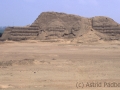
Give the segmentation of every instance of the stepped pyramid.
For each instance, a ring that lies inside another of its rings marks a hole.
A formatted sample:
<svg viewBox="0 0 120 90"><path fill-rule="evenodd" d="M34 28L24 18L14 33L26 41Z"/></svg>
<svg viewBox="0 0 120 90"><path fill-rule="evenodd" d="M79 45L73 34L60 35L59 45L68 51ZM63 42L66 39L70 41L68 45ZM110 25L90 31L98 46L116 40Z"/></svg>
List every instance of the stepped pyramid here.
<svg viewBox="0 0 120 90"><path fill-rule="evenodd" d="M7 27L2 36L1 39L6 40L30 40L28 39L37 40L41 40L58 39L65 39L78 38L86 34L90 31L94 30L95 31L103 34L108 38L107 39L112 40L120 40L120 24L119 24L112 19L108 17L100 16L93 17L91 18L87 18L76 15L68 14L64 13L52 12L42 12L38 17L30 26L20 27ZM101 37L99 38L106 39L100 35L97 36Z"/></svg>

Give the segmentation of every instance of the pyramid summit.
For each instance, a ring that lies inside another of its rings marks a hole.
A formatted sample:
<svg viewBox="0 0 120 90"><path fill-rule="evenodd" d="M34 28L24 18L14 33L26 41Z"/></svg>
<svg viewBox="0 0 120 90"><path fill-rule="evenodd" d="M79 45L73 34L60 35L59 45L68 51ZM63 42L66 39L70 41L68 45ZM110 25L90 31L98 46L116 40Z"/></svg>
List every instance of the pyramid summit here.
<svg viewBox="0 0 120 90"><path fill-rule="evenodd" d="M120 24L116 22L112 19L108 17L100 16L96 16L91 18L87 18L76 15L68 14L64 13L52 12L42 12L37 18L30 26L20 27L7 27L2 36L1 39L6 40L30 40L28 39L37 40L42 40L57 39L61 39L78 38L83 36L90 32L97 32L96 35L101 38L105 40L105 39L112 40L120 40Z"/></svg>

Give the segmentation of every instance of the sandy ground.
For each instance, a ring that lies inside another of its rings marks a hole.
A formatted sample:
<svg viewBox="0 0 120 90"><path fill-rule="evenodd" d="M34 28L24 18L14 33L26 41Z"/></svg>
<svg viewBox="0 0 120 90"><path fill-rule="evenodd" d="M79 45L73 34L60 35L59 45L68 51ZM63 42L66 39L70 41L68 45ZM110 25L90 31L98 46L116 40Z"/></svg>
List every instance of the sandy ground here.
<svg viewBox="0 0 120 90"><path fill-rule="evenodd" d="M113 43L95 44L85 44L55 43L34 41L22 42L16 42L6 41L5 43L1 42L0 45L0 90L77 90L81 89L86 90L120 90L120 43L115 44L113 41Z"/></svg>

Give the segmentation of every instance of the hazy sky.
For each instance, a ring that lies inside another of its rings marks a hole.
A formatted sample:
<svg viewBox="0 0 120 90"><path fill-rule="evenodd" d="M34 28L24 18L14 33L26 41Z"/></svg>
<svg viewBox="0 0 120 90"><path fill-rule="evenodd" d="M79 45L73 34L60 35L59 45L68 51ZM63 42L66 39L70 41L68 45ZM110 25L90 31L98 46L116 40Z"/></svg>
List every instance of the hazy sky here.
<svg viewBox="0 0 120 90"><path fill-rule="evenodd" d="M0 26L24 26L32 23L38 16L41 12L51 11L60 12L64 12L70 14L74 14L86 17L101 16L107 16L112 18L119 23L120 23L120 0L0 0Z"/></svg>

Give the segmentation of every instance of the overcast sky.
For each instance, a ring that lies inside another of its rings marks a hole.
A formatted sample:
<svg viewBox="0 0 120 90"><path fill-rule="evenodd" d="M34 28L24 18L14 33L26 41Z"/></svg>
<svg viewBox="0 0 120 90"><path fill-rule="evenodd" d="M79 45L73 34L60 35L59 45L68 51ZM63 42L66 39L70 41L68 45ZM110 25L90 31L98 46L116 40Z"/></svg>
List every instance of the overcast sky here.
<svg viewBox="0 0 120 90"><path fill-rule="evenodd" d="M40 13L48 11L62 12L70 14L74 14L86 17L103 16L107 16L113 19L117 22L120 23L120 0L0 0L0 26L23 26L31 24L38 16Z"/></svg>

